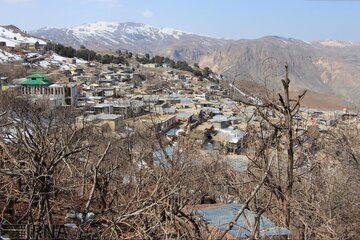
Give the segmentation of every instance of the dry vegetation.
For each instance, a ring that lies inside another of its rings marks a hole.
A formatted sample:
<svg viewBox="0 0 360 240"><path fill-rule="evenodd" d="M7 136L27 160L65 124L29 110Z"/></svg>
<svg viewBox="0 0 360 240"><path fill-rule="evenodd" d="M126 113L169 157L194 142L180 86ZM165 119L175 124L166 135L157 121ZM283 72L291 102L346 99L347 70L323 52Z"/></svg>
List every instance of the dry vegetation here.
<svg viewBox="0 0 360 240"><path fill-rule="evenodd" d="M6 76L10 79L22 78L26 76L27 72L27 71L22 62L17 62L19 63L14 62L16 63L1 63L0 66L0 76L2 75Z"/></svg>
<svg viewBox="0 0 360 240"><path fill-rule="evenodd" d="M280 95L268 96L268 101L256 105L256 111L259 121L249 123L248 130L250 136L246 153L251 161L246 172L240 173L221 163L216 155L211 157L200 153L198 144L186 136L180 139L172 155L162 151L164 158L159 162L154 161L153 152L169 145L168 139L150 129L136 129L130 133L116 136L105 131L95 131L92 127L76 128L74 124L75 112L60 109L50 110L45 103L34 103L3 92L0 96L0 156L0 209L2 223L15 224L59 224L74 221L78 226L79 232L104 239L212 239L208 226L193 214L194 206L209 198L230 202L235 200L244 203L244 209L239 209L239 217L245 208L251 209L258 217L249 239L259 239L258 231L260 216L265 213L280 226L288 227L292 231L294 239L357 239L359 235L360 198L359 131L339 128L327 134L311 131L295 132L293 116L298 112L303 95L294 100L289 97L290 80L286 77L283 81L284 92ZM77 213L77 220L65 218L67 213ZM233 223L229 223L228 229L232 228ZM243 102L249 106L254 103Z"/></svg>

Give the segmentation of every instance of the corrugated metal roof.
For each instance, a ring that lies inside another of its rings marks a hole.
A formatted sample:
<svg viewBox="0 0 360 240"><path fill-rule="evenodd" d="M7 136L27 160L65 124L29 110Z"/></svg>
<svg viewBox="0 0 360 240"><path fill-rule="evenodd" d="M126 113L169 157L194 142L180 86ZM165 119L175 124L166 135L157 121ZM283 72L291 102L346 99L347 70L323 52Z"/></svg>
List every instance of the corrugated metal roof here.
<svg viewBox="0 0 360 240"><path fill-rule="evenodd" d="M242 206L241 204L226 204L222 205L217 205L213 207L200 209L196 212L202 216L207 223L217 227L220 231L224 231L228 225L234 218L238 211ZM249 210L245 209L244 213L240 217L234 226L228 233L234 237L241 238L247 238L251 233L252 228L254 224L255 218L255 214ZM290 235L290 231L284 228L277 227L275 223L266 218L267 217L262 216L260 221L259 232L260 237L268 236L266 237L277 236L285 236Z"/></svg>

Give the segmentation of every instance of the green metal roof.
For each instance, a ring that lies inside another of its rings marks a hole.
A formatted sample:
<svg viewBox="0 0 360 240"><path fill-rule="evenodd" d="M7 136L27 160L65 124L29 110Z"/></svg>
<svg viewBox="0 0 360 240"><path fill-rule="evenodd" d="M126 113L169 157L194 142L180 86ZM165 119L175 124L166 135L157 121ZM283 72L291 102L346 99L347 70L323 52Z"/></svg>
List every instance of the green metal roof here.
<svg viewBox="0 0 360 240"><path fill-rule="evenodd" d="M19 84L24 85L49 85L53 83L51 80L45 79L45 76L41 74L33 74L26 77L28 78Z"/></svg>

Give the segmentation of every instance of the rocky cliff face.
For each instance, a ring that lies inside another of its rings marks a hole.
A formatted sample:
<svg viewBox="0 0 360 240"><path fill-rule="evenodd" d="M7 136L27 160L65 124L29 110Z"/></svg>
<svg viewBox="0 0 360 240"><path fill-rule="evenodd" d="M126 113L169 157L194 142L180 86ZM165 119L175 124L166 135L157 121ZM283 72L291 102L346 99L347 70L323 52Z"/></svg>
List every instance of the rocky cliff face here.
<svg viewBox="0 0 360 240"><path fill-rule="evenodd" d="M214 70L223 74L231 79L235 78L239 80L251 80L265 84L269 87L275 89L279 86L284 64L288 62L290 69L290 77L292 80L292 85L296 90L307 89L321 93L335 95L352 102L359 102L360 84L360 70L355 61L350 61L345 59L346 54L343 48L327 50L330 47L319 46L318 43L312 44L298 40L275 37L266 37L256 40L241 40L216 50L211 54L202 57L200 61L200 66L208 66Z"/></svg>

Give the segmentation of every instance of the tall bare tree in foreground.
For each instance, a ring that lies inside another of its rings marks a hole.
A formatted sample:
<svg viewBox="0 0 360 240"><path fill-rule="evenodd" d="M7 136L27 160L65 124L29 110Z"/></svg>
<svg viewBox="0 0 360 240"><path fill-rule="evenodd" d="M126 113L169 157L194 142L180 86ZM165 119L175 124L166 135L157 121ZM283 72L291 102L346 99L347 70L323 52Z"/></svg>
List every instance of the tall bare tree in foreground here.
<svg viewBox="0 0 360 240"><path fill-rule="evenodd" d="M352 236L356 236L354 229L355 219L351 212L358 212L360 207L347 197L353 195L357 199L359 194L352 195L360 186L357 175L359 167L357 162L359 150L356 146L358 132L355 128L344 130L339 127L329 128L328 132L320 132L315 124L309 125L306 119L302 119L299 110L306 91L299 95L295 99L291 99L289 72L288 66L285 66L285 77L282 81L282 94L266 94L267 98L257 100L251 99L242 99L243 106L255 108L253 119L248 125L249 139L251 146L247 151L247 155L252 161L248 168L248 176L250 183L248 189L244 189L242 196L250 196L250 189L258 189L251 201L243 197L241 201L246 203L253 212L260 213L266 212L269 217L276 220L279 225L290 229L294 237L301 239L341 239ZM257 184L261 182L266 173L264 183L259 190ZM274 161L267 172L266 170L270 160Z"/></svg>

